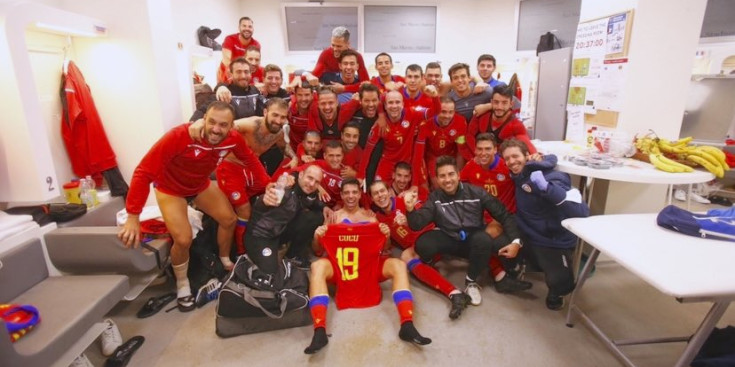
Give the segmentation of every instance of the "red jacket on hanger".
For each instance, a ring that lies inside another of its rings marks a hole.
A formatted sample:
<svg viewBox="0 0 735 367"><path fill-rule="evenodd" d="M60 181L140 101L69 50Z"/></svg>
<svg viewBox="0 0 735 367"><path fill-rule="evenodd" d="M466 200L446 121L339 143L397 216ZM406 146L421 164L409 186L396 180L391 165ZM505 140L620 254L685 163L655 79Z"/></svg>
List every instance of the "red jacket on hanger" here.
<svg viewBox="0 0 735 367"><path fill-rule="evenodd" d="M96 176L104 171L117 167L116 157L109 143L100 118L95 106L90 90L81 72L74 63L70 61L65 75L62 76L62 84L61 97L63 108L61 127L62 137L71 162L73 173L79 177L90 175Z"/></svg>

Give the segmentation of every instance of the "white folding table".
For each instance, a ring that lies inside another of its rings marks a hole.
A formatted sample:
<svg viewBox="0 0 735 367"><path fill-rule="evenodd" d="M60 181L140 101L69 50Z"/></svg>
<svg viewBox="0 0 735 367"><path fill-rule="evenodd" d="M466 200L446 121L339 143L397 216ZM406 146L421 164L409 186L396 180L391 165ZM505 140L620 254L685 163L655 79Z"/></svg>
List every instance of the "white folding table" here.
<svg viewBox="0 0 735 367"><path fill-rule="evenodd" d="M572 317L576 314L585 325L604 342L607 347L627 366L635 366L619 347L627 345L688 341L687 347L675 366L680 367L688 366L730 304L735 298L735 271L732 266L735 259L735 243L688 236L659 227L656 223L656 214L620 214L567 219L561 224L594 248L579 278L577 285L570 298L566 321L569 327L573 326ZM606 335L593 322L574 302L581 290L589 273L601 252L609 257L665 294L675 297L680 303L699 302L713 302L712 306L693 336L641 339L613 340ZM685 271L684 267L698 270Z"/></svg>

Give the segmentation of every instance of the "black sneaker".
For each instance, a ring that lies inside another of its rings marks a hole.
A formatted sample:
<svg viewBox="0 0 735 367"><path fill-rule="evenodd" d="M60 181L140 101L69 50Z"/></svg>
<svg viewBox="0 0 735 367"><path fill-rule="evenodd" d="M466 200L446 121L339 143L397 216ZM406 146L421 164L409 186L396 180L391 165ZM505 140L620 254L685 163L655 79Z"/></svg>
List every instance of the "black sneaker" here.
<svg viewBox="0 0 735 367"><path fill-rule="evenodd" d="M532 283L526 281L522 281L514 278L506 274L500 281L496 281L495 284L496 291L500 293L510 293L514 292L527 290L532 287Z"/></svg>
<svg viewBox="0 0 735 367"><path fill-rule="evenodd" d="M197 308L199 308L211 301L217 299L220 290L221 282L215 278L211 278L207 283L200 287L195 298L195 303Z"/></svg>
<svg viewBox="0 0 735 367"><path fill-rule="evenodd" d="M449 296L451 303L451 309L449 315L450 319L454 320L460 317L463 311L467 306L470 301L470 297L463 293L457 293Z"/></svg>
<svg viewBox="0 0 735 367"><path fill-rule="evenodd" d="M564 300L563 296L558 296L550 294L546 296L546 307L551 310L560 310L563 308L564 304Z"/></svg>

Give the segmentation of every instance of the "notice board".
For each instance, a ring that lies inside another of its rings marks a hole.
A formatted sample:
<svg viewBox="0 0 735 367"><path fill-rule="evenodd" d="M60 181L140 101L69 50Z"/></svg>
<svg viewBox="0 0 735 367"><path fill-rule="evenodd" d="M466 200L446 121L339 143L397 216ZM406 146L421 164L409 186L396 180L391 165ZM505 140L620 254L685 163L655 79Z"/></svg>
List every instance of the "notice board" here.
<svg viewBox="0 0 735 367"><path fill-rule="evenodd" d="M574 44L572 62L572 70L567 101L567 140L581 141L585 139L586 129L585 124L589 124L616 129L623 96L621 92L626 82L626 73L628 65L628 53L633 21L633 10L624 12L579 23Z"/></svg>

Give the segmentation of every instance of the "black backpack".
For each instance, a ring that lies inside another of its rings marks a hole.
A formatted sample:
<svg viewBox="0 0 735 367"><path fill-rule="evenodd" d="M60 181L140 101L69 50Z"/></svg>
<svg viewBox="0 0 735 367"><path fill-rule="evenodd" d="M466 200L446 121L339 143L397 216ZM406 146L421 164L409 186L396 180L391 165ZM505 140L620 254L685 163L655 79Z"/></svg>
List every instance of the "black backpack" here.
<svg viewBox="0 0 735 367"><path fill-rule="evenodd" d="M541 52L549 51L555 49L562 48L561 42L558 37L550 32L548 32L545 34L540 36L539 42L537 46L537 50L536 56Z"/></svg>

